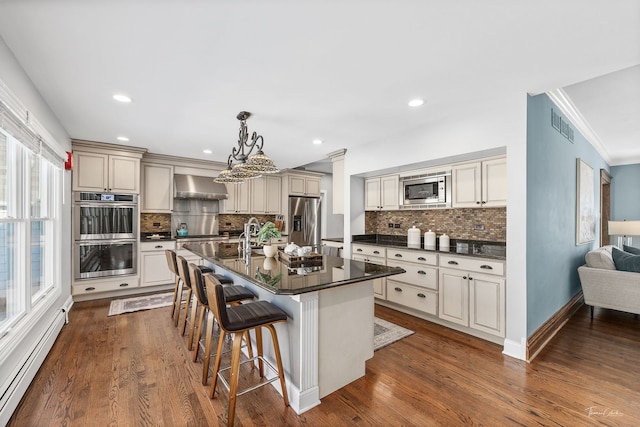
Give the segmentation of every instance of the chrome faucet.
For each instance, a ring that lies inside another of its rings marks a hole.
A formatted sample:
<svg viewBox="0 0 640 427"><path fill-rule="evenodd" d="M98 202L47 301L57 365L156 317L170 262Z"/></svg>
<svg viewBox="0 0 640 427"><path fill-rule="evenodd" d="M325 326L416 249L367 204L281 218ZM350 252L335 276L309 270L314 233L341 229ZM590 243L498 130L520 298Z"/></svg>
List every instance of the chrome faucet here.
<svg viewBox="0 0 640 427"><path fill-rule="evenodd" d="M256 217L251 217L248 222L244 226L244 230L242 234L244 235L244 248L245 260L248 264L250 262L251 252L251 237L256 236L261 226L259 221Z"/></svg>

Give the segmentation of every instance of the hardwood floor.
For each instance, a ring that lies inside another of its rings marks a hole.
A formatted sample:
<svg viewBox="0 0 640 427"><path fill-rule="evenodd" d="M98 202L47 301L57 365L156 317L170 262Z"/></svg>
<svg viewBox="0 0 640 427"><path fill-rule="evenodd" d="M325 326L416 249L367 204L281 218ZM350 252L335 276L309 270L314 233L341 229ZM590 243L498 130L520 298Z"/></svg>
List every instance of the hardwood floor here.
<svg viewBox="0 0 640 427"><path fill-rule="evenodd" d="M583 426L587 425L640 426L640 318L631 314L597 309L594 321L590 321L588 308L583 307L531 364L503 356L501 347L383 307L376 307L376 316L416 331L413 335L378 351L367 364L367 375L323 399L321 405L299 416L284 406L280 395L269 385L239 398L236 413L236 426L440 426L475 425L498 426ZM186 347L186 338L181 337L169 318L170 307L108 317L108 300L76 303L70 313L70 319L11 420L9 426L199 426L226 425L227 392L221 387L214 400L208 398L208 388L200 383L202 363L192 363Z"/></svg>

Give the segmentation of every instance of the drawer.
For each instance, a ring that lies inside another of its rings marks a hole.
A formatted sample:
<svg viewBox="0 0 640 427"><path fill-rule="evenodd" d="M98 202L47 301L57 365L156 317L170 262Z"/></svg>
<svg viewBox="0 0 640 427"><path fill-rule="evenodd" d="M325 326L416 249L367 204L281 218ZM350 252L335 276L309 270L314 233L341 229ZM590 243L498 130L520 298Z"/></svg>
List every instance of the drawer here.
<svg viewBox="0 0 640 427"><path fill-rule="evenodd" d="M386 265L386 259L382 257L368 256L366 255L352 254L352 259L358 261L362 261L371 263L379 265Z"/></svg>
<svg viewBox="0 0 640 427"><path fill-rule="evenodd" d="M72 287L72 295L78 295L96 293L134 288L139 287L139 276L132 276L130 277L124 277L117 279L106 281L97 281L89 280L85 282L75 282Z"/></svg>
<svg viewBox="0 0 640 427"><path fill-rule="evenodd" d="M479 272L485 274L490 274L504 276L504 263L505 262L472 257L459 257L440 254L440 267L453 268L459 269L472 272Z"/></svg>
<svg viewBox="0 0 640 427"><path fill-rule="evenodd" d="M412 263L401 262L390 259L387 260L387 265L403 268L406 272L392 276L392 280L404 282L409 284L438 291L438 269L434 267L430 267L418 264Z"/></svg>
<svg viewBox="0 0 640 427"><path fill-rule="evenodd" d="M377 246L370 245L366 245L352 244L352 254L356 254L373 256L378 257L386 257L386 248Z"/></svg>
<svg viewBox="0 0 640 427"><path fill-rule="evenodd" d="M413 262L428 265L432 265L437 266L438 260L438 254L425 251L396 249L387 248L387 259L392 260L408 262Z"/></svg>
<svg viewBox="0 0 640 427"><path fill-rule="evenodd" d="M168 249L171 250L175 250L175 241L146 241L140 243L140 248L141 252L154 251L163 251Z"/></svg>
<svg viewBox="0 0 640 427"><path fill-rule="evenodd" d="M387 300L395 303L433 315L437 315L438 292L421 288L395 281L391 279L387 279Z"/></svg>

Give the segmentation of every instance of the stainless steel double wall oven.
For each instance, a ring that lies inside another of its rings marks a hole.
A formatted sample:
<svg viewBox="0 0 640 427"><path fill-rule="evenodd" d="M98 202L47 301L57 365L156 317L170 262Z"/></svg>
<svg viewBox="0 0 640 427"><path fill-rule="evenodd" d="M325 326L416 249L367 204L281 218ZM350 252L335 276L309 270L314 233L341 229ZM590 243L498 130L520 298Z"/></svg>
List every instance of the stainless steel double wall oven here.
<svg viewBox="0 0 640 427"><path fill-rule="evenodd" d="M131 194L121 194L76 192L74 196L74 276L76 280L135 274L137 273L138 202L138 196Z"/></svg>

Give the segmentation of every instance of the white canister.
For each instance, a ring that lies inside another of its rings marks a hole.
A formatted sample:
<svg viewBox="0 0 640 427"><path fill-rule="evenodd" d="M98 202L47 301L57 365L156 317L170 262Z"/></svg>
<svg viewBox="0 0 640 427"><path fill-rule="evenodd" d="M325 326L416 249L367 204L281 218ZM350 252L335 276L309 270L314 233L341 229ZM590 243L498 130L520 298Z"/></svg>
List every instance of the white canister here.
<svg viewBox="0 0 640 427"><path fill-rule="evenodd" d="M428 231L424 233L424 249L435 250L436 248L436 233L431 231L430 228Z"/></svg>
<svg viewBox="0 0 640 427"><path fill-rule="evenodd" d="M407 242L407 246L410 248L420 248L420 242L421 232L419 228L418 228L414 225L413 227L408 230Z"/></svg>
<svg viewBox="0 0 640 427"><path fill-rule="evenodd" d="M444 234L442 234L439 239L439 250L445 252L449 252L450 250L450 240L448 235Z"/></svg>

